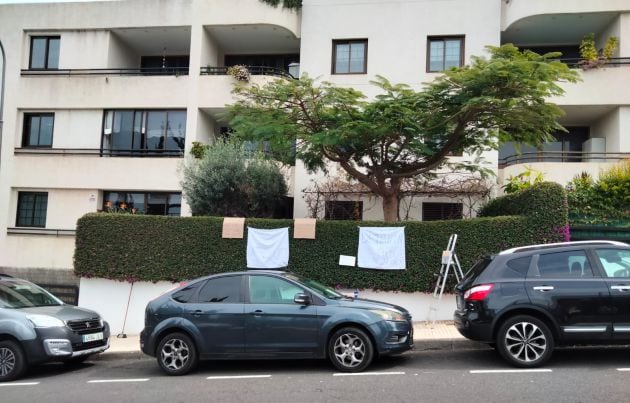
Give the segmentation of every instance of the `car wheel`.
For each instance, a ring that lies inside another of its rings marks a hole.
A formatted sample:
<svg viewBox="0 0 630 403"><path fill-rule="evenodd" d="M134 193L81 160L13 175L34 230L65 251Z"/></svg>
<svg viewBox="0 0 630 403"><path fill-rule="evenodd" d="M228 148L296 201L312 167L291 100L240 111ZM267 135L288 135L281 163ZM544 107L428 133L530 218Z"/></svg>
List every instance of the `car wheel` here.
<svg viewBox="0 0 630 403"><path fill-rule="evenodd" d="M190 337L182 333L171 333L161 339L158 345L157 354L157 360L159 365L166 374L176 376L185 375L196 367L198 360L196 348Z"/></svg>
<svg viewBox="0 0 630 403"><path fill-rule="evenodd" d="M4 341L0 341L0 382L9 381L16 379L23 374L26 369L26 363L24 354L19 344L10 340L6 340Z"/></svg>
<svg viewBox="0 0 630 403"><path fill-rule="evenodd" d="M348 327L337 330L330 339L328 347L328 355L333 364L338 370L346 372L362 372L371 362L374 355L374 349L373 344L369 336L363 331L354 327Z"/></svg>
<svg viewBox="0 0 630 403"><path fill-rule="evenodd" d="M550 357L554 348L554 340L551 332L546 324L540 320L531 316L521 315L506 320L501 326L498 333L496 343L499 352L504 359L511 364L518 367L531 368L539 366L545 363Z"/></svg>

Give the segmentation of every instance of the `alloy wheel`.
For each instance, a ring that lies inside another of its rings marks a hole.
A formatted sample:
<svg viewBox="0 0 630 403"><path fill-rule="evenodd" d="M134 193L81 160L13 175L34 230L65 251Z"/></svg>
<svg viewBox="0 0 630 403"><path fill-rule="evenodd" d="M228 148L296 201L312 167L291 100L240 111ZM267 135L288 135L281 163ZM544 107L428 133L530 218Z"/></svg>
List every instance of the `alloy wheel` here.
<svg viewBox="0 0 630 403"><path fill-rule="evenodd" d="M10 374L14 370L16 363L16 359L15 355L11 349L4 347L0 348L0 376L4 377Z"/></svg>
<svg viewBox="0 0 630 403"><path fill-rule="evenodd" d="M163 346L161 350L161 360L165 367L173 371L177 371L185 366L190 357L190 349L186 342L180 339L175 338L167 341Z"/></svg>
<svg viewBox="0 0 630 403"><path fill-rule="evenodd" d="M518 322L509 327L505 334L504 341L507 352L516 360L521 362L528 363L533 362L540 359L548 348L547 339L543 331L535 324L528 322Z"/></svg>
<svg viewBox="0 0 630 403"><path fill-rule="evenodd" d="M353 368L358 366L365 360L366 348L365 344L361 338L354 334L348 333L344 333L336 339L333 350L336 360L344 366L349 368Z"/></svg>

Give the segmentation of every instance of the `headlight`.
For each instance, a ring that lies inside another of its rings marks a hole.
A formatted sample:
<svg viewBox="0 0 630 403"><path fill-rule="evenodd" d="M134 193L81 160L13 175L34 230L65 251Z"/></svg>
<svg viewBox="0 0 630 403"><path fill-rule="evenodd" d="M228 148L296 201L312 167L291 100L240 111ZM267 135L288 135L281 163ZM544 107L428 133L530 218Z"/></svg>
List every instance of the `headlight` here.
<svg viewBox="0 0 630 403"><path fill-rule="evenodd" d="M383 320L392 321L406 321L406 319L403 314L397 311L387 310L370 309L370 312L374 313L380 316Z"/></svg>
<svg viewBox="0 0 630 403"><path fill-rule="evenodd" d="M27 319L32 322L34 326L40 328L57 327L61 327L65 326L64 322L54 317L46 315L30 314L27 315Z"/></svg>

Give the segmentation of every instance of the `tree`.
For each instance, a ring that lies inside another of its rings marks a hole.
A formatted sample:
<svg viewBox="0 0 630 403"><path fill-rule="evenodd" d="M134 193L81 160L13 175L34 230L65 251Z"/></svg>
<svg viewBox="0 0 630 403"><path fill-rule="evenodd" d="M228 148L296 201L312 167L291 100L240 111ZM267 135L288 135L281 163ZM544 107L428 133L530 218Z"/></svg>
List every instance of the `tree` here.
<svg viewBox="0 0 630 403"><path fill-rule="evenodd" d="M199 159L189 159L183 169L183 177L182 185L185 197L195 215L242 216L249 217L272 217L277 207L287 192L287 186L277 163L264 158L260 153L248 153L241 144L218 142L206 148L199 147Z"/></svg>
<svg viewBox="0 0 630 403"><path fill-rule="evenodd" d="M302 6L302 0L259 0L262 1L262 2L273 6L276 7L281 4L283 8L292 9L296 10L301 8Z"/></svg>
<svg viewBox="0 0 630 403"><path fill-rule="evenodd" d="M476 153L497 148L499 142L512 141L535 145L551 139L554 131L563 129L556 120L562 113L559 107L546 101L550 96L562 95L561 81L576 82L577 73L558 61L559 53L540 55L530 51L521 52L511 44L498 47L488 47L490 58L473 57L471 65L449 70L417 92L404 84L393 84L379 76L372 82L381 92L373 101L367 101L362 93L352 88L342 88L326 82L316 85L314 80L305 75L299 80L278 80L263 86L235 86L238 101L230 107L231 123L238 137L268 141L277 158L285 161L297 147L297 156L310 170L325 169L328 162L334 162L373 193L383 199L383 212L385 221L395 221L398 216L401 187L405 179L432 172L444 166L450 153Z"/></svg>

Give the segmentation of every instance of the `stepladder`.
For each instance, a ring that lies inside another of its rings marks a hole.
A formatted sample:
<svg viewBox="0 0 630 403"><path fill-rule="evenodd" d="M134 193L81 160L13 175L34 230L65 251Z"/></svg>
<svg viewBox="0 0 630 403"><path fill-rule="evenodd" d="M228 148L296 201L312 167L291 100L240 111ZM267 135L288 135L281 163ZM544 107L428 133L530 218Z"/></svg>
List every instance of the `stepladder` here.
<svg viewBox="0 0 630 403"><path fill-rule="evenodd" d="M446 249L442 251L440 271L434 275L437 277L433 294L433 298L427 317L427 322L435 323L438 311L445 288L446 289L449 276L454 276L457 283L463 280L464 275L455 250L458 236L457 234L452 234L449 238Z"/></svg>

